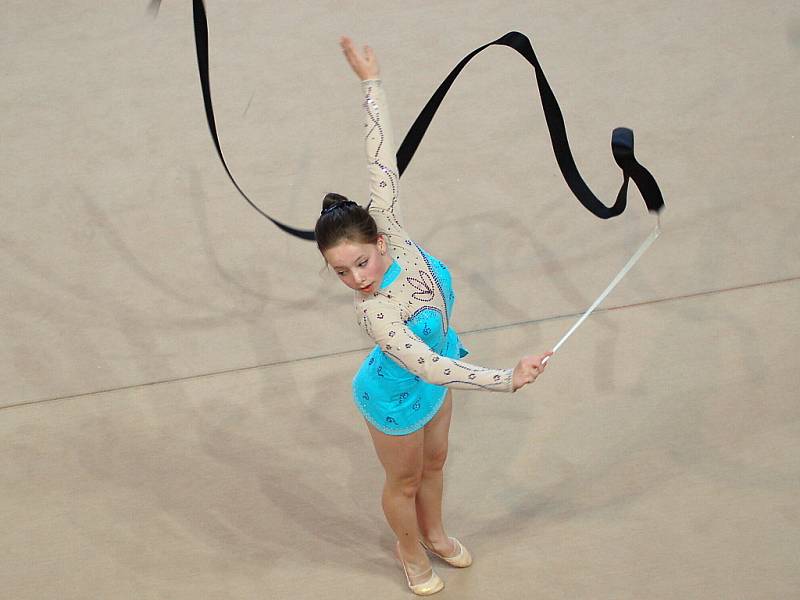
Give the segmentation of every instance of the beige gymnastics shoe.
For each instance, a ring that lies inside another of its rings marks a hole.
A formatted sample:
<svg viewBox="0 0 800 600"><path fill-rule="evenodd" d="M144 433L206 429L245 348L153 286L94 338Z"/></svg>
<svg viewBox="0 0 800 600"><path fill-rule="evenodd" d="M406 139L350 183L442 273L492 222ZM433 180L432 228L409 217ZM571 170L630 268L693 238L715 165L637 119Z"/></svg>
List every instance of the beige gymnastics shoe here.
<svg viewBox="0 0 800 600"><path fill-rule="evenodd" d="M451 537L449 539L453 542L456 548L456 553L452 556L443 556L439 554L428 544L421 540L420 541L421 545L429 552L438 558L457 568L464 568L469 567L472 563L472 557L470 553L460 542L457 538Z"/></svg>
<svg viewBox="0 0 800 600"><path fill-rule="evenodd" d="M400 553L398 541L396 549L396 555L403 569L407 582L408 586L415 595L426 596L434 594L440 591L444 588L444 582L432 568L429 569L430 573L430 577L425 581L417 584L412 584L409 575L408 571Z"/></svg>

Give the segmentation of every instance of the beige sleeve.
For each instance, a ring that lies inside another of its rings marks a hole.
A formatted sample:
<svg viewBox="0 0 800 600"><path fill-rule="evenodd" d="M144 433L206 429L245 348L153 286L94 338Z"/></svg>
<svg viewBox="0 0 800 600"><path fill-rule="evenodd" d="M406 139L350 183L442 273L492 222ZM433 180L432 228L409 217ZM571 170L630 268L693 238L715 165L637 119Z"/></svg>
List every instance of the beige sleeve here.
<svg viewBox="0 0 800 600"><path fill-rule="evenodd" d="M380 213L374 216L378 222L381 217L399 225L401 218L399 211L398 197L399 189L399 175L396 163L396 152L387 103L382 81L378 79L362 81L364 118L365 147L368 163L370 181L369 194L369 211Z"/></svg>
<svg viewBox="0 0 800 600"><path fill-rule="evenodd" d="M375 341L386 355L406 369L430 383L458 389L479 390L503 392L513 392L513 369L491 369L477 366L442 356L436 353L406 326L400 314L399 307L389 304L372 302L362 305L364 327L369 336Z"/></svg>

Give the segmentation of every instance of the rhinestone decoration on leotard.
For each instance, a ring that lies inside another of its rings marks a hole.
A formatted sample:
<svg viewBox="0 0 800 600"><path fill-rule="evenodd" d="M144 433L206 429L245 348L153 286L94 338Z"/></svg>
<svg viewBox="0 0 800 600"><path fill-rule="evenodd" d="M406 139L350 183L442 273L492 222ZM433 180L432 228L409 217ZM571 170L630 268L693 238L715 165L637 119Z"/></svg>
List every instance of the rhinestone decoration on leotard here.
<svg viewBox="0 0 800 600"><path fill-rule="evenodd" d="M411 277L406 277L406 282L418 291L412 293L412 298L421 302L427 303L433 301L435 294L433 286L433 280L430 274L419 269L419 278Z"/></svg>
<svg viewBox="0 0 800 600"><path fill-rule="evenodd" d="M404 392L391 397L394 402L396 406L398 406L402 405L404 401L408 399L409 395L409 393L408 392Z"/></svg>
<svg viewBox="0 0 800 600"><path fill-rule="evenodd" d="M427 266L428 270L431 274L442 297L444 297L442 282L440 281L436 270L433 269L428 259L428 255L422 248L415 244L416 247ZM445 268L441 261L436 260L437 264L444 270ZM450 292L451 299L450 297L451 309L452 307L452 286ZM447 305L444 306L446 316L449 311ZM449 318L446 327L446 329L449 328ZM431 260L435 260L432 256Z"/></svg>
<svg viewBox="0 0 800 600"><path fill-rule="evenodd" d="M375 156L379 155L381 149L385 138L383 130L379 122L380 117L380 113L376 110L377 104L372 97L372 88L370 87L367 91L364 103L364 107L374 126L366 133L367 137L370 137L375 129L377 129L379 133L380 141L375 152Z"/></svg>

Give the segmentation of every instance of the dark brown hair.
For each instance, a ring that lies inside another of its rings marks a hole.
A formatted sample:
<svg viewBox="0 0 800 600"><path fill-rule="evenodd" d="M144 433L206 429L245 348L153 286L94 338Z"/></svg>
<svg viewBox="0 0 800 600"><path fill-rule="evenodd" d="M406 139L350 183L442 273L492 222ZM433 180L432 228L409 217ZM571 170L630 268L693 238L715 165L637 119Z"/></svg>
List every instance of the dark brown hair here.
<svg viewBox="0 0 800 600"><path fill-rule="evenodd" d="M327 193L323 199L322 210L315 227L315 236L318 248L321 253L345 240L358 243L376 243L378 236L377 224L367 210L344 196L334 193Z"/></svg>

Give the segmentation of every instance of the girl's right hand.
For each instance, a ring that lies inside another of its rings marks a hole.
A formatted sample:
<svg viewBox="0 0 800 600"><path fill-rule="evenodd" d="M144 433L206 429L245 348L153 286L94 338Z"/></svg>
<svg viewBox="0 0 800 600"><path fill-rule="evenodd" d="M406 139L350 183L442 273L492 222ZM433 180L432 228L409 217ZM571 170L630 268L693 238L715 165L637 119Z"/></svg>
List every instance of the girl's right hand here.
<svg viewBox="0 0 800 600"><path fill-rule="evenodd" d="M514 369L512 379L514 392L528 384L533 383L536 379L544 370L546 365L543 361L547 357L552 356L554 352L547 352L537 356L527 356L522 358Z"/></svg>
<svg viewBox="0 0 800 600"><path fill-rule="evenodd" d="M356 49L351 39L345 35L340 38L340 44L347 60L353 70L362 81L379 78L380 71L378 63L373 50L368 46L364 46L364 51L363 55Z"/></svg>

